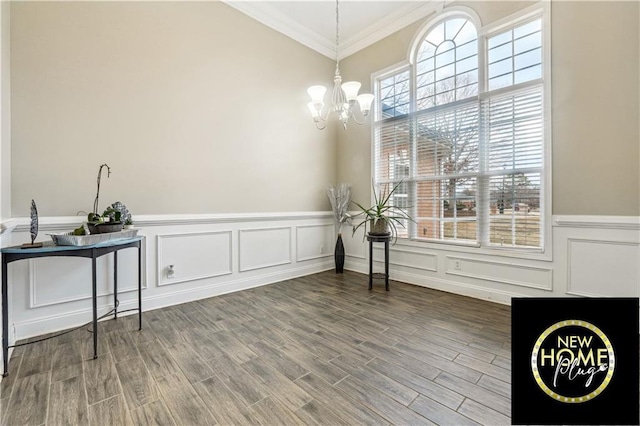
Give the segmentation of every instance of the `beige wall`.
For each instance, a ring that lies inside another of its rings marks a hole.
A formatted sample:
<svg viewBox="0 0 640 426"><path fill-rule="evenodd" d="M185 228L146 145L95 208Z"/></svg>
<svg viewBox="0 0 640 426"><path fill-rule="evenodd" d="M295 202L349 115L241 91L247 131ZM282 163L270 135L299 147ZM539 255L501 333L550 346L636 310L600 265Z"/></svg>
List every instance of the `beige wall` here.
<svg viewBox="0 0 640 426"><path fill-rule="evenodd" d="M257 212L329 210L324 188L336 178L336 127L319 132L308 116L306 88L313 81L331 82L334 62L219 2L41 2L13 2L11 8L12 134L12 208L14 217L27 214L30 199L35 198L42 216L69 215L92 209L98 166L106 162L112 167L112 178L102 180L101 209L117 199L125 203L134 214Z"/></svg>
<svg viewBox="0 0 640 426"><path fill-rule="evenodd" d="M638 91L640 79L638 56L640 35L639 31L638 2L559 2L553 4L552 14L553 112L553 196L554 214L596 214L640 215L640 201L638 197L640 189L639 155L640 137L638 123L640 115Z"/></svg>
<svg viewBox="0 0 640 426"><path fill-rule="evenodd" d="M554 2L551 8L552 56L552 107L553 161L552 170L553 214L600 215L640 215L639 114L639 2ZM355 200L368 203L371 183L371 129L369 125L361 128L353 126L345 132L339 131L338 181L352 182ZM409 47L416 32L428 18L408 27L342 61L342 72L346 79L358 79L368 85L371 74L406 60ZM484 26L531 4L522 2L491 2L458 3L472 7L480 16Z"/></svg>
<svg viewBox="0 0 640 426"><path fill-rule="evenodd" d="M10 134L11 130L10 91L10 22L9 3L3 0L0 4L0 48L1 52L0 65L0 219L11 218L11 143Z"/></svg>

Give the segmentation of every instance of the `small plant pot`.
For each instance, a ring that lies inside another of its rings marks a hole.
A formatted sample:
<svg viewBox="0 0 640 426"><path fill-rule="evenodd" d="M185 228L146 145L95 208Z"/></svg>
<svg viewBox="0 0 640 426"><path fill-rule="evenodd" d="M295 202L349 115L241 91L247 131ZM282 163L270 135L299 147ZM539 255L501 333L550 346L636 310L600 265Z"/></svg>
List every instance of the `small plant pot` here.
<svg viewBox="0 0 640 426"><path fill-rule="evenodd" d="M99 232L96 224L87 222L86 226L89 233L90 234L98 234Z"/></svg>
<svg viewBox="0 0 640 426"><path fill-rule="evenodd" d="M108 222L106 223L102 223L94 225L95 228L98 234L107 233L117 232L121 231L123 226L122 223L118 222ZM90 231L93 235L94 232L90 230Z"/></svg>
<svg viewBox="0 0 640 426"><path fill-rule="evenodd" d="M134 225L132 224L125 224L123 227L124 230L127 230L134 229Z"/></svg>
<svg viewBox="0 0 640 426"><path fill-rule="evenodd" d="M387 221L383 219L375 219L377 220L372 219L370 223L370 230L369 234L371 235L384 236L391 235L390 229L389 225Z"/></svg>

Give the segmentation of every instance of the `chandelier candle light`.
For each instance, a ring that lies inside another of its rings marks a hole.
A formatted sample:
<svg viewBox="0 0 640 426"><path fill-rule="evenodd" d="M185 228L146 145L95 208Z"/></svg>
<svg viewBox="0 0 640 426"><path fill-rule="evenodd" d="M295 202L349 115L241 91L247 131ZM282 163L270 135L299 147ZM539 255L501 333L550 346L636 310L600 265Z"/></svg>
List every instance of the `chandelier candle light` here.
<svg viewBox="0 0 640 426"><path fill-rule="evenodd" d="M350 118L355 122L360 125L364 124L370 111L372 102L374 98L374 94L363 94L357 95L362 83L355 81L350 81L342 84L342 79L339 68L339 0L336 0L336 67L334 79L334 86L331 101L331 106L323 111L324 105L324 97L326 90L325 86L318 85L309 87L307 91L312 100L308 105L310 111L317 128L321 130L326 127L326 122L331 114L335 113L345 129ZM362 121L358 121L355 115L355 109L356 101L359 105L360 111L363 117Z"/></svg>

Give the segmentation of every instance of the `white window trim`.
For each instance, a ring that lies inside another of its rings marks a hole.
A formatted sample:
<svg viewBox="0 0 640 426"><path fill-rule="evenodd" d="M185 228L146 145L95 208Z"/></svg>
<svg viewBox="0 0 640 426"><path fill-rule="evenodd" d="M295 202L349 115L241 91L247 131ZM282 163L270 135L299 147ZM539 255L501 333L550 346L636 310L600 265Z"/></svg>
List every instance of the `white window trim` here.
<svg viewBox="0 0 640 426"><path fill-rule="evenodd" d="M408 52L407 59L371 74L370 87L377 87L377 80L412 67L416 49L430 28L448 17L466 15L477 27L479 47L478 55L479 83L479 91L486 83L485 67L487 51L485 47L486 36L502 31L508 27L538 15L542 16L543 75L544 93L544 136L543 153L544 169L542 174L544 191L540 201L543 223L541 227L542 249L492 246L480 246L477 242L470 243L451 241L404 239L398 239L396 245L399 249L406 247L474 254L533 260L553 261L552 212L552 156L551 71L551 7L550 0L544 0L483 27L480 18L473 9L461 6L446 8L421 26L412 40ZM373 181L376 175L375 124L370 126L371 156L371 176ZM410 90L415 91L415 73L411 72ZM373 106L373 116L377 117L377 101ZM369 195L373 203L373 194ZM490 92L494 94L500 90Z"/></svg>

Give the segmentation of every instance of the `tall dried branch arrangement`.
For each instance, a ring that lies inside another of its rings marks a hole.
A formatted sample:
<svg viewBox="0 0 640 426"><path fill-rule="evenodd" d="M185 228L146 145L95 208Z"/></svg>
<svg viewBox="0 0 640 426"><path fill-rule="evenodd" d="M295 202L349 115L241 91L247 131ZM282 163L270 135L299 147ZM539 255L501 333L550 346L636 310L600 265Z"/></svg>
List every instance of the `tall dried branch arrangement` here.
<svg viewBox="0 0 640 426"><path fill-rule="evenodd" d="M335 186L328 186L327 193L334 215L334 222L338 233L340 233L342 225L350 219L350 215L348 213L348 209L351 202L351 189L349 184L345 183L340 183Z"/></svg>

